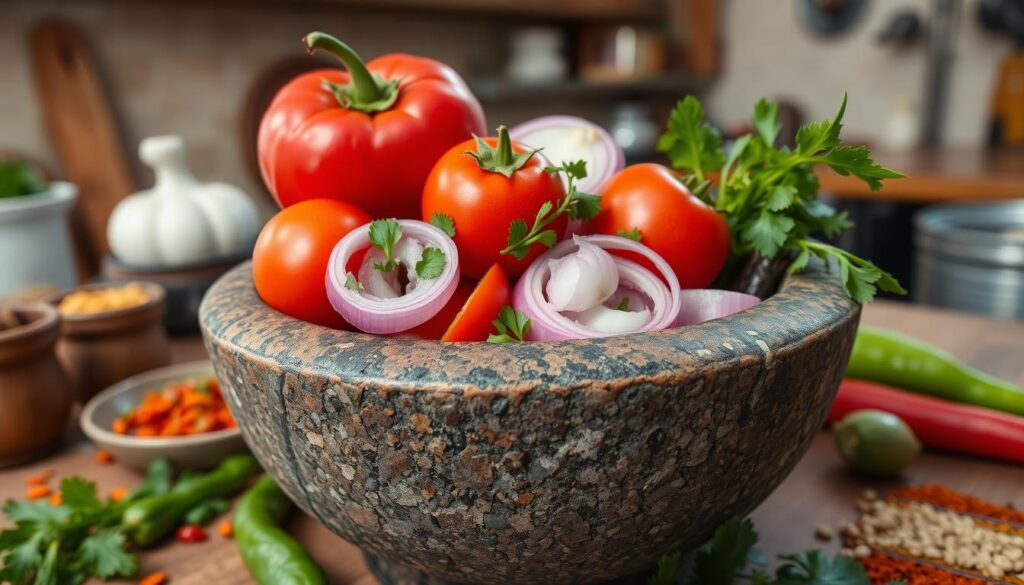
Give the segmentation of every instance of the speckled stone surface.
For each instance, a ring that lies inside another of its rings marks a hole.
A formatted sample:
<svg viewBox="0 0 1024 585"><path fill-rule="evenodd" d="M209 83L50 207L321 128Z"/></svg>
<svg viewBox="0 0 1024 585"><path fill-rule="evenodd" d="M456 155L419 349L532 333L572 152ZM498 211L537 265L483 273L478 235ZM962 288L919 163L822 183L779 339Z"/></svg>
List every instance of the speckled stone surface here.
<svg viewBox="0 0 1024 585"><path fill-rule="evenodd" d="M653 333L583 341L496 345L404 340L331 330L288 318L263 305L253 288L250 265L244 264L217 281L199 311L205 341L244 437L267 470L302 509L371 554L449 581L465 583L587 583L628 575L652 565L663 552L697 546L726 518L751 512L791 470L822 423L845 368L860 312L833 276L816 269L787 280L781 291L751 311L697 326Z"/></svg>

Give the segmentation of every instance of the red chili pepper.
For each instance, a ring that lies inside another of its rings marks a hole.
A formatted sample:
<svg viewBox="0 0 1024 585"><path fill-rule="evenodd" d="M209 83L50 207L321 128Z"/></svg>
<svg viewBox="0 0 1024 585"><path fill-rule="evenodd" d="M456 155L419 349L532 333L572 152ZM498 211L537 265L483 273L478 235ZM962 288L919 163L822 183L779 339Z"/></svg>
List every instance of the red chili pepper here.
<svg viewBox="0 0 1024 585"><path fill-rule="evenodd" d="M202 542L207 540L208 536L204 529L198 525L190 524L179 527L176 533L176 539L183 544L188 544Z"/></svg>
<svg viewBox="0 0 1024 585"><path fill-rule="evenodd" d="M853 410L876 409L889 412L903 419L923 444L933 448L1015 462L1024 462L1024 417L979 407L932 398L867 381L847 379L842 382L837 397L830 410L828 419L831 423L840 420Z"/></svg>

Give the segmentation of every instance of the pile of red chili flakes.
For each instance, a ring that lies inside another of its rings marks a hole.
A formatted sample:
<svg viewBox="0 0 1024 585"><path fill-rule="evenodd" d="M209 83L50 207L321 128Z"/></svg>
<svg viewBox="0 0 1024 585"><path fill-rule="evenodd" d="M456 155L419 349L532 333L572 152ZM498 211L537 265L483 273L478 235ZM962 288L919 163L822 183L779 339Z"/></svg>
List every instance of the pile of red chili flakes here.
<svg viewBox="0 0 1024 585"><path fill-rule="evenodd" d="M863 513L856 523L841 526L846 554L857 557L864 567L873 584L887 584L895 580L903 580L909 585L966 585L992 583L1024 584L1024 513L1011 507L994 504L940 485L932 484L898 488L879 500L871 493L857 504Z"/></svg>
<svg viewBox="0 0 1024 585"><path fill-rule="evenodd" d="M148 392L136 407L113 421L112 432L143 437L162 437L191 435L236 427L235 422L226 405L219 384L214 377L172 383L157 391Z"/></svg>

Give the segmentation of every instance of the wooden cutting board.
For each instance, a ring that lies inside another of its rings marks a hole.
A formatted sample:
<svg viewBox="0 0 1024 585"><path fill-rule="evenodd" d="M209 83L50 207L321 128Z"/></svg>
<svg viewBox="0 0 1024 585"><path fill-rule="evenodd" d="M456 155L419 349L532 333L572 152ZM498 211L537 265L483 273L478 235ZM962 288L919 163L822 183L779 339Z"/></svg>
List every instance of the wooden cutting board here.
<svg viewBox="0 0 1024 585"><path fill-rule="evenodd" d="M79 276L83 280L97 273L100 259L107 253L106 224L112 210L123 197L137 190L111 105L100 79L97 64L82 32L70 22L60 19L49 19L41 22L33 29L30 39L32 67L35 75L40 103L49 137L63 168L63 177L79 187L79 198L72 216L72 224L78 258Z"/></svg>

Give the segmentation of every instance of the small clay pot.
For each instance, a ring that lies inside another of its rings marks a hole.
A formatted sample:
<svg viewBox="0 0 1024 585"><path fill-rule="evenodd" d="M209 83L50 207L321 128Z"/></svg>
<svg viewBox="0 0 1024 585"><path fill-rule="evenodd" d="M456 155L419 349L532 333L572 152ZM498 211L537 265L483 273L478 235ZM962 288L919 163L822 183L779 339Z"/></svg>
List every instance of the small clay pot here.
<svg viewBox="0 0 1024 585"><path fill-rule="evenodd" d="M0 468L22 463L45 454L58 443L65 428L70 408L75 399L72 386L57 360L54 351L54 345L58 338L60 318L55 308L43 302L14 304L11 308L25 324L0 331Z"/></svg>
<svg viewBox="0 0 1024 585"><path fill-rule="evenodd" d="M172 356L169 339L161 322L166 306L166 293L160 285L148 282L139 282L151 298L146 303L128 308L104 312L61 315L61 337L57 344L57 355L75 385L78 399L83 403L100 391L130 376L170 364ZM105 283L85 285L67 291L52 301L57 306L66 294L79 290L96 290L120 285Z"/></svg>

